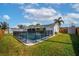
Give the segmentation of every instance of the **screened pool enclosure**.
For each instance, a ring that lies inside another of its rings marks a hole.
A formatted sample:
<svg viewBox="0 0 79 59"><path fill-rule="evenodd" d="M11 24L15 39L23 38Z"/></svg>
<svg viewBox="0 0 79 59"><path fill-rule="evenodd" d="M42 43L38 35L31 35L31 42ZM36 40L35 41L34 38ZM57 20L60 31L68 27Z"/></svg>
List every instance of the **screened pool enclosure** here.
<svg viewBox="0 0 79 59"><path fill-rule="evenodd" d="M53 34L53 31L51 30L47 30L44 28L29 28L31 29L23 30L13 31L13 35L19 40L25 43L34 43L40 40L44 40L44 38Z"/></svg>

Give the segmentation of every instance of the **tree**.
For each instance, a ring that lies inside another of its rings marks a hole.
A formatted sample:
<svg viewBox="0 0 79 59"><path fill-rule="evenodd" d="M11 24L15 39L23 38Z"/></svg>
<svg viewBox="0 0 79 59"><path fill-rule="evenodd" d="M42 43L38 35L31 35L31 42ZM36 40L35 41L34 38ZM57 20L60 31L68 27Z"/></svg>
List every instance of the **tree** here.
<svg viewBox="0 0 79 59"><path fill-rule="evenodd" d="M8 24L5 22L0 22L0 28L4 30L8 29Z"/></svg>
<svg viewBox="0 0 79 59"><path fill-rule="evenodd" d="M19 25L17 26L21 29L24 29L26 27L23 25Z"/></svg>
<svg viewBox="0 0 79 59"><path fill-rule="evenodd" d="M39 22L38 24L37 22L36 26L40 26Z"/></svg>
<svg viewBox="0 0 79 59"><path fill-rule="evenodd" d="M62 17L58 17L60 18L54 20L54 23L57 24L57 22L60 27L63 22L64 24L64 22L62 19L61 21Z"/></svg>
<svg viewBox="0 0 79 59"><path fill-rule="evenodd" d="M5 31L5 30L9 28L7 23L5 22L0 22L0 30L3 34Z"/></svg>
<svg viewBox="0 0 79 59"><path fill-rule="evenodd" d="M1 28L1 21L0 23L0 30Z"/></svg>
<svg viewBox="0 0 79 59"><path fill-rule="evenodd" d="M60 28L61 24L65 22L62 20L62 17L58 17L60 18L54 20L54 30L53 34L58 33Z"/></svg>

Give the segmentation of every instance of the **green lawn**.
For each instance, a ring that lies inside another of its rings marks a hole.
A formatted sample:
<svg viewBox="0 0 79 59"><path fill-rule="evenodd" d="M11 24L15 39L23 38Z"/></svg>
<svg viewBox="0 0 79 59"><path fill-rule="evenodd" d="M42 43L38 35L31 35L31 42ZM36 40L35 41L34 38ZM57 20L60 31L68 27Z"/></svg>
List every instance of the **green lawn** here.
<svg viewBox="0 0 79 59"><path fill-rule="evenodd" d="M78 51L79 53L79 40L78 36L74 35L64 34L59 34L47 40L32 46L27 46L23 44L21 44L23 43L17 40L10 34L6 34L1 40L0 38L0 55L15 55L13 56L18 55L27 55L31 56L29 55L40 56L58 56L63 55L64 56L71 55L69 56L75 55L79 55Z"/></svg>

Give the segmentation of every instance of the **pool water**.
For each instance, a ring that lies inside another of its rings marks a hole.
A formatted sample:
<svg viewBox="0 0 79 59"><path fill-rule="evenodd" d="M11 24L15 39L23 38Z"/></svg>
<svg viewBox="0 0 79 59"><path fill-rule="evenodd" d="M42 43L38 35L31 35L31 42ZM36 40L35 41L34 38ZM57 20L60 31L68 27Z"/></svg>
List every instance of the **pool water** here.
<svg viewBox="0 0 79 59"><path fill-rule="evenodd" d="M25 43L34 43L38 41L36 40L43 40L41 39L52 34L51 32L51 34L41 33L32 33L24 32L18 33L20 32L15 32L14 35L15 36L20 40Z"/></svg>

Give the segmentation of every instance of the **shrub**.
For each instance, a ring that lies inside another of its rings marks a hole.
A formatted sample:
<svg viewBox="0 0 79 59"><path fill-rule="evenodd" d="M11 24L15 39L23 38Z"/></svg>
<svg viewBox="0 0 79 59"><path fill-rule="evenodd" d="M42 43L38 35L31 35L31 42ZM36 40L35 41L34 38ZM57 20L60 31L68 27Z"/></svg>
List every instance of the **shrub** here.
<svg viewBox="0 0 79 59"><path fill-rule="evenodd" d="M67 33L67 28L60 28L59 32L63 33Z"/></svg>

